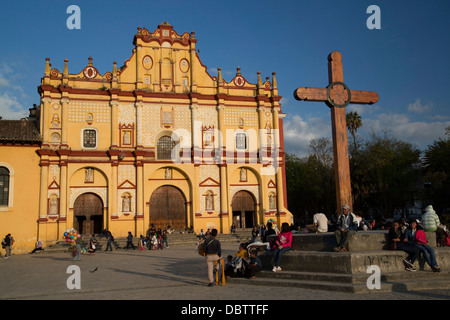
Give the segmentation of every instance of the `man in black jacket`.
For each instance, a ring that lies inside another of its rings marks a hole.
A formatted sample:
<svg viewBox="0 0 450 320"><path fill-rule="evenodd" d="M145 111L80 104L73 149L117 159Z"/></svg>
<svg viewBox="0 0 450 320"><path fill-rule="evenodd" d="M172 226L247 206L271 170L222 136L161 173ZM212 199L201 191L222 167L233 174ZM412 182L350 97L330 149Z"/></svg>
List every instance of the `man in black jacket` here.
<svg viewBox="0 0 450 320"><path fill-rule="evenodd" d="M220 241L216 239L217 234L218 232L216 228L211 231L211 236L206 239L203 244L203 249L206 254L206 261L208 268L208 274L209 282L208 286L214 285L214 272L215 262L221 258L221 246Z"/></svg>

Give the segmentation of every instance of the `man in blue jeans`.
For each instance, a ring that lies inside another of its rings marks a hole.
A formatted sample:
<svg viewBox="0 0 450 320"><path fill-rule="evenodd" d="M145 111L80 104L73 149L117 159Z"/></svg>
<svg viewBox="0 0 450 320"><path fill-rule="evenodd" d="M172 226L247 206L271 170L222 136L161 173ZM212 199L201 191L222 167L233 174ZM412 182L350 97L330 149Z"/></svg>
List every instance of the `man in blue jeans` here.
<svg viewBox="0 0 450 320"><path fill-rule="evenodd" d="M335 232L336 241L338 246L332 249L337 252L342 252L346 251L346 245L348 241L349 237L355 234L358 228L358 223L354 214L350 212L350 208L347 204L342 206L342 212L339 216L337 222L337 229Z"/></svg>

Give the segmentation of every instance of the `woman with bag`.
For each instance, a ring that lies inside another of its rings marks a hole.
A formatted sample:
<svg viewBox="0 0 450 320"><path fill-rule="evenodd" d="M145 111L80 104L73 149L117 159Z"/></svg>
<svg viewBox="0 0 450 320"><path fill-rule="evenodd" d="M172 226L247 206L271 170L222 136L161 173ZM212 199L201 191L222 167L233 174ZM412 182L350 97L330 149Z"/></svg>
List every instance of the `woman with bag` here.
<svg viewBox="0 0 450 320"><path fill-rule="evenodd" d="M440 272L440 269L437 263L435 253L432 247L428 244L425 233L420 226L418 226L415 220L410 223L412 231L415 233L414 239L415 237L415 244L418 249L422 252L424 259L431 268L433 272Z"/></svg>

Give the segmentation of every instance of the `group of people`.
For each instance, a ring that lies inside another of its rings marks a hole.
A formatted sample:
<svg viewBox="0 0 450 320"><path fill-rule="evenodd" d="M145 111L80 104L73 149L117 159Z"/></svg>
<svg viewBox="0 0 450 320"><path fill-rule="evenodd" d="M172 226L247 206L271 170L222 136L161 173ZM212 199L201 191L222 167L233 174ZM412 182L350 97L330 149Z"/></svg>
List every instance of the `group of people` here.
<svg viewBox="0 0 450 320"><path fill-rule="evenodd" d="M227 255L227 262L225 266L225 274L227 278L234 277L245 277L249 279L256 279L256 273L262 271L262 263L260 259L257 255L259 249L253 248L247 248L247 243L240 243L239 248L234 257L231 255Z"/></svg>
<svg viewBox="0 0 450 320"><path fill-rule="evenodd" d="M440 269L436 260L436 255L434 250L428 243L425 232L436 232L437 246L443 246L443 239L448 236L445 226L440 223L439 219L432 206L431 205L426 207L425 212L422 216L422 220L414 219L410 220L408 224L405 220L401 224L399 221L395 221L389 230L390 250L401 250L407 253L408 255L403 261L406 271L416 271L414 263L421 253L424 260L430 267L433 272L440 272Z"/></svg>
<svg viewBox="0 0 450 320"><path fill-rule="evenodd" d="M262 270L262 263L258 255L258 249L264 248L268 240L268 249L272 253L274 262L272 269L274 273L282 270L280 266L281 259L283 254L291 249L292 243L292 233L289 223L283 223L279 234L272 226L270 222L264 228L263 234L260 238L259 230L255 227L252 236L252 241L249 243L241 243L238 252L233 256L228 254L225 269L225 273L227 277L240 276L246 277L250 279L256 278L256 274ZM200 245L205 253L206 261L208 269L208 278L209 282L208 286L214 285L214 271L218 271L218 263L222 258L222 251L220 241L216 238L218 233L217 229L212 229L209 235L199 235ZM269 235L276 235L275 239L269 241ZM265 244L259 247L258 244ZM203 243L200 239L204 239ZM258 242L260 240L265 242Z"/></svg>
<svg viewBox="0 0 450 320"><path fill-rule="evenodd" d="M434 250L427 241L425 232L435 232L438 246L444 244L444 240L448 235L447 228L440 223L439 218L431 205L426 208L421 220L415 219L411 219L409 223L404 220L401 226L399 221L395 221L389 231L389 242L391 250L401 250L409 254L403 261L406 271L416 271L414 263L421 253L426 262L430 267L433 272L441 272L436 259L436 255ZM333 251L340 252L346 251L346 245L351 236L357 232L358 228L358 222L355 215L351 213L349 205L344 205L337 221L337 226L335 234L337 245Z"/></svg>

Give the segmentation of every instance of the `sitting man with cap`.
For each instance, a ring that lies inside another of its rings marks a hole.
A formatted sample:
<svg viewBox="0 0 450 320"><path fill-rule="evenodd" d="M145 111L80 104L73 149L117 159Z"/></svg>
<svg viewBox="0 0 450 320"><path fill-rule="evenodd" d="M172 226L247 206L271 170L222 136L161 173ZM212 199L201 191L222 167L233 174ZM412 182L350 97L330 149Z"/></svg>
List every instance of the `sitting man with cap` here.
<svg viewBox="0 0 450 320"><path fill-rule="evenodd" d="M332 249L337 252L341 252L346 251L346 245L349 238L350 237L355 234L358 228L358 223L354 214L350 212L350 205L342 205L342 212L339 216L337 222L337 228L335 232L336 241L338 246Z"/></svg>

